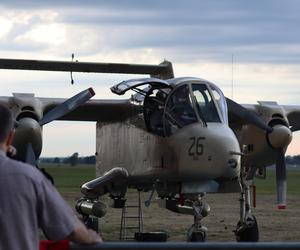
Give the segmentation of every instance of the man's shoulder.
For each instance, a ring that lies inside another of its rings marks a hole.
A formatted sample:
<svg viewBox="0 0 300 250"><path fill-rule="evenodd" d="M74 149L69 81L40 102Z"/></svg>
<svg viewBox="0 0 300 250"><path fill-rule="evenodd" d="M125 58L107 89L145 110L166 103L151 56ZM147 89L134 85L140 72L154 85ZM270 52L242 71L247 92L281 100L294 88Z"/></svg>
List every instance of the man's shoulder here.
<svg viewBox="0 0 300 250"><path fill-rule="evenodd" d="M36 167L26 163L12 159L11 159L7 157L6 166L11 174L15 174L17 175L19 174L29 178L36 181L42 180L44 178L43 175Z"/></svg>

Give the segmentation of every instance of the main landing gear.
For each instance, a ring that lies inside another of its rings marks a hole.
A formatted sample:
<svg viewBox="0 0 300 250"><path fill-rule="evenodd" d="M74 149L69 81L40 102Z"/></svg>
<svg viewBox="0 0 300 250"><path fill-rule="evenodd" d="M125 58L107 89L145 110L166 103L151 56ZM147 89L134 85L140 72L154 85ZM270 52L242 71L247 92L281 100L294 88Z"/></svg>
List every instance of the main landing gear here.
<svg viewBox="0 0 300 250"><path fill-rule="evenodd" d="M209 205L202 200L203 195L205 194L201 194L193 200L194 221L194 224L188 229L187 236L187 241L190 242L202 242L206 241L207 233L207 228L203 226L202 227L201 220L209 214L210 210L210 209Z"/></svg>
<svg viewBox="0 0 300 250"><path fill-rule="evenodd" d="M234 232L236 236L236 240L239 242L257 242L259 239L259 234L258 225L256 219L252 214L251 212L250 191L250 187L251 181L247 180L245 174L241 179L241 183L242 189L240 199L240 219Z"/></svg>

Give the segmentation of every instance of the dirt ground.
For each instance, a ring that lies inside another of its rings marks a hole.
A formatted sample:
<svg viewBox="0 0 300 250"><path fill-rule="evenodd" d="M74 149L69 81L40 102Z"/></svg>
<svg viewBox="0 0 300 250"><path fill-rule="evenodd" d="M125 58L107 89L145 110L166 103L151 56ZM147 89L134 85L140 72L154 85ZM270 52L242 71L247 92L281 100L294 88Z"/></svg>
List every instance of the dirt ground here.
<svg viewBox="0 0 300 250"><path fill-rule="evenodd" d="M275 203L276 199L275 195L261 194L257 196L257 206L252 210L258 221L260 236L260 241L300 241L300 195L288 195L288 206L286 210L278 210ZM234 194L208 194L205 199L211 207L211 212L209 216L203 219L203 225L208 228L208 234L207 241L235 241L235 237L233 231L239 219L239 193ZM144 232L155 231L166 231L169 235L168 241L185 241L187 230L193 222L193 216L174 213L168 210L159 208L157 202L154 198L150 208L143 206L144 224ZM106 216L99 220L101 234L105 241L119 241L119 236L122 209L108 209ZM135 192L129 192L127 199L127 205L137 205L137 196ZM75 196L71 194L64 194L65 198L74 204ZM142 202L148 199L149 193L142 193ZM107 197L102 199L106 204L110 204L110 199Z"/></svg>
<svg viewBox="0 0 300 250"><path fill-rule="evenodd" d="M257 195L257 206L253 210L259 224L260 236L260 241L300 241L300 195L290 195L288 198L288 208L285 210L277 210L275 203L276 199L275 195ZM203 225L208 228L208 241L236 241L233 232L239 219L239 194L208 194L205 199L211 207L211 214L203 220ZM174 213L168 210L159 208L157 202L154 200L149 208L143 206L144 224L144 231L166 231L169 235L169 241L185 241L187 230L193 222L193 217L189 215L185 215ZM100 220L101 234L106 241L115 241L119 239L121 213L121 209L108 209L106 216ZM136 193L129 193L127 205L137 205ZM142 202L148 198L149 194L142 194ZM108 197L104 200L109 203Z"/></svg>

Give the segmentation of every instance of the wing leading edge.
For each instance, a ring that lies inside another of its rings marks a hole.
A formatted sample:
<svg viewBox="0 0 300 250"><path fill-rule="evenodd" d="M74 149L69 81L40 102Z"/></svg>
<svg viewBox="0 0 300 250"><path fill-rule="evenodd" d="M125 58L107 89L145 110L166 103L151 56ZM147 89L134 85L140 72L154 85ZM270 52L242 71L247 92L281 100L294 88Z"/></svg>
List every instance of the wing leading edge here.
<svg viewBox="0 0 300 250"><path fill-rule="evenodd" d="M287 117L289 121L289 125L291 126L291 131L296 131L300 130L300 106L294 105L284 105L282 106L286 113Z"/></svg>
<svg viewBox="0 0 300 250"><path fill-rule="evenodd" d="M123 121L137 114L142 112L142 106L134 104L129 100L91 100L78 107L77 109L62 117L58 120L83 121L99 121L108 122ZM43 104L44 115L51 110L65 101L65 99L59 98L38 98Z"/></svg>
<svg viewBox="0 0 300 250"><path fill-rule="evenodd" d="M292 132L300 130L300 106L296 105L279 105L274 103L270 103L273 105L266 105L270 107L270 108L274 108L274 113L276 113L276 110L280 109L280 113L282 113L284 117L286 117L291 128ZM232 125L239 124L239 126L246 124L248 124L248 122L240 117L238 117L229 109L228 108L229 122ZM264 101L259 104L250 104L242 105L244 108L259 115L260 115L258 110L263 106L265 106L265 105Z"/></svg>
<svg viewBox="0 0 300 250"><path fill-rule="evenodd" d="M173 68L171 62L165 60L158 65L136 64L112 63L104 63L82 62L55 61L37 60L11 59L6 59L0 58L0 69L30 70L51 71L83 72L88 73L114 73L137 74L149 74L154 77L165 79L173 78L174 76Z"/></svg>

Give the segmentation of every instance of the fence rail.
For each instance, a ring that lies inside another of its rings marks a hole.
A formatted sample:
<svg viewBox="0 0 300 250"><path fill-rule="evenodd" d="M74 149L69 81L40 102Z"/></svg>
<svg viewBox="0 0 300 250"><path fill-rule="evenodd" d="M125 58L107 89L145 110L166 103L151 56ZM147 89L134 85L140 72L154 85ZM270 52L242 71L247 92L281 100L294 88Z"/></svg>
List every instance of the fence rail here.
<svg viewBox="0 0 300 250"><path fill-rule="evenodd" d="M142 242L144 243L130 242L107 242L105 243L99 244L92 246L83 246L72 244L70 246L70 250L194 250L198 249L203 250L296 250L294 249L300 250L300 242L270 242L248 243L220 243L222 242L215 243L211 242L207 243L194 243L176 242L150 243Z"/></svg>

